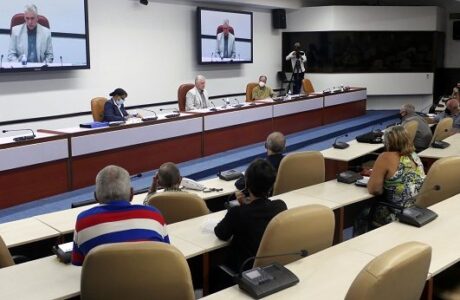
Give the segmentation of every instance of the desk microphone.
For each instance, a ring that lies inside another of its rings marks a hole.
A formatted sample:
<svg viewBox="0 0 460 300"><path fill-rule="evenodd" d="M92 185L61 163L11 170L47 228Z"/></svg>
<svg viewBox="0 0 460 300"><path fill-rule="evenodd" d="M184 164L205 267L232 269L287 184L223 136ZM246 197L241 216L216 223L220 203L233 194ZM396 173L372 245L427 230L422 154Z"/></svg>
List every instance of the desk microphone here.
<svg viewBox="0 0 460 300"><path fill-rule="evenodd" d="M63 67L63 58L61 55L60 58L61 67Z"/></svg>
<svg viewBox="0 0 460 300"><path fill-rule="evenodd" d="M144 121L157 120L158 118L158 117L155 111L153 110L146 109L144 108L139 108L142 110L147 111L155 114L153 115L155 116L147 116L142 118L142 121Z"/></svg>
<svg viewBox="0 0 460 300"><path fill-rule="evenodd" d="M350 145L348 143L340 141L338 141L338 139L344 137L348 137L348 134L343 135L339 136L334 140L333 147L333 148L340 149L345 149L349 147Z"/></svg>
<svg viewBox="0 0 460 300"><path fill-rule="evenodd" d="M19 137L13 138L14 141L17 142L23 141L30 140L34 139L36 136L33 130L31 129L17 129L15 130L5 130L1 131L4 133L13 132L28 131L32 132L32 135L21 136Z"/></svg>
<svg viewBox="0 0 460 300"><path fill-rule="evenodd" d="M2 63L4 56L2 53L0 56L0 69L3 68L2 65Z"/></svg>
<svg viewBox="0 0 460 300"><path fill-rule="evenodd" d="M210 111L217 111L217 109L215 103L211 100L208 101L213 105L213 108L209 108Z"/></svg>
<svg viewBox="0 0 460 300"><path fill-rule="evenodd" d="M238 104L233 105L234 108L239 108L244 106L244 104L240 103L237 98L234 98L234 101Z"/></svg>
<svg viewBox="0 0 460 300"><path fill-rule="evenodd" d="M160 108L160 111L172 111L172 113L164 116L167 118L175 118L180 116L180 112L176 109L178 108Z"/></svg>
<svg viewBox="0 0 460 300"><path fill-rule="evenodd" d="M295 252L285 253L272 255L260 256L253 256L248 258L241 264L238 275L240 277L243 272L244 268L247 264L249 262L252 260L259 259L272 258L286 256L294 256L307 257L308 255L308 251L304 249L299 250L301 251Z"/></svg>

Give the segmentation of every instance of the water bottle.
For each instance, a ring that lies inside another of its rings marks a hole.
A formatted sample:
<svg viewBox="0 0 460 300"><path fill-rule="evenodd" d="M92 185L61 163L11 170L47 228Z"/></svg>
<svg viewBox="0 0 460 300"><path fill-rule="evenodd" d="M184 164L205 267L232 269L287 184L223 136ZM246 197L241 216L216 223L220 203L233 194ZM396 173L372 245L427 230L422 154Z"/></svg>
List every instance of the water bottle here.
<svg viewBox="0 0 460 300"><path fill-rule="evenodd" d="M344 92L344 86L345 85L341 84L341 92Z"/></svg>
<svg viewBox="0 0 460 300"><path fill-rule="evenodd" d="M23 65L27 65L27 58L25 54L23 54L21 58L21 64Z"/></svg>
<svg viewBox="0 0 460 300"><path fill-rule="evenodd" d="M291 96L292 94L291 90L288 90L288 91L287 95L286 100L291 100Z"/></svg>

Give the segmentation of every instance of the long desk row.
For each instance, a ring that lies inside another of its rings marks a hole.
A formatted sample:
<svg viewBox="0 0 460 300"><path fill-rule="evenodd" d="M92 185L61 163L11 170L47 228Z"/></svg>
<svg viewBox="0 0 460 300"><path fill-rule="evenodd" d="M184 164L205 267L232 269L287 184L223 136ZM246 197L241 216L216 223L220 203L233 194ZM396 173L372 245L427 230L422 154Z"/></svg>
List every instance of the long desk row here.
<svg viewBox="0 0 460 300"><path fill-rule="evenodd" d="M431 299L433 290L433 278L449 267L460 261L460 237L457 229L460 224L460 215L456 212L460 211L460 194L430 207L439 217L423 227L418 228L395 222L317 253L286 266L300 278L299 284L270 296L265 299L320 299L344 299L351 284L364 266L377 256L390 249L400 244L411 241L418 241L430 245L433 250L425 291L425 299ZM203 298L206 299L252 299L235 286Z"/></svg>
<svg viewBox="0 0 460 300"><path fill-rule="evenodd" d="M354 88L349 91L332 94L313 94L296 99L282 102L264 101L238 108L229 107L215 112L208 111L198 111L183 113L179 117L170 119L160 116L157 120L99 129L85 129L77 127L54 130L43 129L38 131L36 139L17 143L10 137L0 139L0 209L87 186L94 184L94 178L98 171L109 164L118 164L133 174L158 168L160 164L166 161L182 162L246 145L263 141L270 132L276 130L287 134L362 115L365 113L367 94L364 88Z"/></svg>
<svg viewBox="0 0 460 300"><path fill-rule="evenodd" d="M47 257L20 265L0 270L0 279L9 278L2 282L8 283L9 289L0 289L0 298L14 297L24 299L32 298L37 299L71 298L79 293L79 279L81 268L69 265L65 266L58 262L55 257ZM214 224L224 217L225 211L221 211L204 216L168 225L168 232L172 244L180 250L186 258L190 258L202 255L207 259L210 252L227 246L227 242L219 240L209 228L207 224ZM276 196L275 198L284 200L289 208L312 204L322 204L334 210L341 210L347 205L371 198L366 189L333 181L297 190ZM73 230L77 214L88 207L82 207L43 215L30 219L19 221L25 224L29 221L38 227L47 228L47 233L43 232L43 238L55 237L70 234ZM4 237L5 243L9 246L18 245L20 238L31 235L31 227L18 227L18 223L0 225L0 235ZM16 278L27 278L35 283L22 289L16 288L20 283ZM16 227L16 238L12 238L12 232L8 235L5 229ZM52 283L56 281L63 284L55 289ZM137 202L142 202L143 194L132 201ZM38 290L36 286L47 286L47 289ZM40 273L29 270L40 268ZM214 180L209 180L213 185L218 183ZM337 221L338 226L344 222ZM22 244L27 243L23 239ZM39 238L35 236L34 241Z"/></svg>

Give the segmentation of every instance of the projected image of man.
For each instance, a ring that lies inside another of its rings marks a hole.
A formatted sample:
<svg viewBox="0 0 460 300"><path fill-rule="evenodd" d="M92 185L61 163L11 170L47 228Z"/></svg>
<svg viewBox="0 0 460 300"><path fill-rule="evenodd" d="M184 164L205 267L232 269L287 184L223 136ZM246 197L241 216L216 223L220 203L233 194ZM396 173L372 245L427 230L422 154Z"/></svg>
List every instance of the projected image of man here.
<svg viewBox="0 0 460 300"><path fill-rule="evenodd" d="M38 23L38 10L36 6L31 4L26 6L24 12L24 23L13 27L11 31L10 44L8 54L8 60L14 62L40 62L53 63L53 48L52 44L51 31Z"/></svg>
<svg viewBox="0 0 460 300"><path fill-rule="evenodd" d="M225 19L224 23L221 28L222 28L222 32L218 34L217 35L217 39L216 52L219 56L221 58L235 58L236 54L235 41L235 36L230 32L230 28L229 21Z"/></svg>

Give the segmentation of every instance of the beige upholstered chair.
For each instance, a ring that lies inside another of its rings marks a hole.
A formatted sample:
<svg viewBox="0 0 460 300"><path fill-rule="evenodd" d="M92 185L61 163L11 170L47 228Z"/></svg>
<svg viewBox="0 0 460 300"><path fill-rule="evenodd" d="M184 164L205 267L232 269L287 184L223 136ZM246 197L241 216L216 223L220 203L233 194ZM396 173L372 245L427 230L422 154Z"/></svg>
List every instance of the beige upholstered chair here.
<svg viewBox="0 0 460 300"><path fill-rule="evenodd" d="M254 88L259 84L257 83L248 83L246 87L246 102L251 102L253 101L252 96L252 92Z"/></svg>
<svg viewBox="0 0 460 300"><path fill-rule="evenodd" d="M280 213L273 218L269 223L265 231L258 249L257 256L263 256L274 255L282 253L294 253L303 250L307 250L309 255L332 246L335 224L334 213L330 208L320 205L308 205L287 210ZM275 261L283 265L300 259L301 255L294 255L290 256L280 256L272 258L258 259L254 260L254 266L261 266L269 264Z"/></svg>
<svg viewBox="0 0 460 300"><path fill-rule="evenodd" d="M165 243L155 242L132 242L128 243L107 244L99 246L90 251L84 261L81 277L81 299L86 300L95 299L99 300L108 299L112 300L123 299L172 299L195 299L190 271L187 262L182 253L173 246Z"/></svg>
<svg viewBox="0 0 460 300"><path fill-rule="evenodd" d="M148 199L148 204L153 206L160 210L167 224L170 224L208 214L209 211L204 200L195 194L186 192L163 192L155 194Z"/></svg>
<svg viewBox="0 0 460 300"><path fill-rule="evenodd" d="M0 235L0 268L8 267L11 266L15 265L15 263L4 241Z"/></svg>
<svg viewBox="0 0 460 300"><path fill-rule="evenodd" d="M360 300L364 299L381 300L416 300L420 299L426 281L431 259L431 246L417 242L408 242L395 247L385 252L368 263L355 279L349 289L345 299L348 300Z"/></svg>
<svg viewBox="0 0 460 300"><path fill-rule="evenodd" d="M183 84L179 86L178 91L178 101L179 111L183 112L184 111L186 110L186 96L187 92L193 88L194 88L195 85L190 83L186 84Z"/></svg>
<svg viewBox="0 0 460 300"><path fill-rule="evenodd" d="M452 128L453 124L453 119L451 118L443 118L437 125L435 130L430 144L431 144L435 141L439 141L444 139L448 137Z"/></svg>
<svg viewBox="0 0 460 300"><path fill-rule="evenodd" d="M416 205L423 207L428 207L460 193L460 184L459 180L460 176L460 157L456 156L454 157L448 157L437 160L430 168L419 193L419 196L416 201ZM439 190L436 190L435 186L439 186Z"/></svg>
<svg viewBox="0 0 460 300"><path fill-rule="evenodd" d="M325 165L324 158L320 152L316 151L309 151L307 152L301 152L289 154L281 161L274 186L273 195L276 195L284 193L297 189L324 182L325 180Z"/></svg>
<svg viewBox="0 0 460 300"><path fill-rule="evenodd" d="M107 98L101 97L96 97L91 100L91 110L92 112L93 120L98 122L103 121L104 115L104 108L106 101L107 103Z"/></svg>
<svg viewBox="0 0 460 300"><path fill-rule="evenodd" d="M314 89L310 80L308 79L303 79L302 82L303 89L305 93L306 94L313 93L314 91Z"/></svg>
<svg viewBox="0 0 460 300"><path fill-rule="evenodd" d="M404 127L408 134L409 138L412 142L413 144L418 127L418 122L414 120L412 121L410 121L404 124Z"/></svg>

